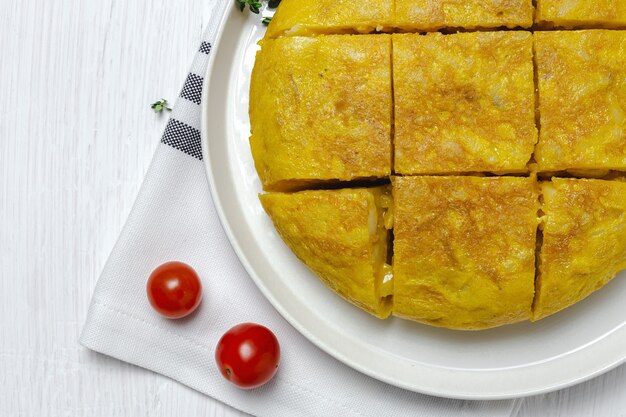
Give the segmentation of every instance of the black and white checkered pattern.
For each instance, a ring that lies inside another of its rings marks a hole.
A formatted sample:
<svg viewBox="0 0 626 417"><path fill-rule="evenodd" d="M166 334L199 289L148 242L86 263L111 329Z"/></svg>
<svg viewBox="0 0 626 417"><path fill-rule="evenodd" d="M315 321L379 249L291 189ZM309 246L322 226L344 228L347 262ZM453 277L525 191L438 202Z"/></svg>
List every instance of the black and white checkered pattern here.
<svg viewBox="0 0 626 417"><path fill-rule="evenodd" d="M201 136L199 123L195 122L190 122L186 123L177 119L177 116L185 121L185 117L174 109L174 111L166 126L161 142L198 159L202 160ZM203 82L203 78L195 73L190 71L181 92L180 97L197 106L197 111L200 112ZM205 62L207 57L211 50L211 43L204 41L201 45L199 50L200 56L195 59L201 58L199 62Z"/></svg>
<svg viewBox="0 0 626 417"><path fill-rule="evenodd" d="M202 42L199 51L205 54L209 54L211 50L211 44L208 42Z"/></svg>
<svg viewBox="0 0 626 417"><path fill-rule="evenodd" d="M172 118L167 123L161 142L198 159L202 160L201 135L199 130L186 124Z"/></svg>
<svg viewBox="0 0 626 417"><path fill-rule="evenodd" d="M181 93L180 96L189 100L199 105L201 101L203 78L193 73L189 73L186 80Z"/></svg>

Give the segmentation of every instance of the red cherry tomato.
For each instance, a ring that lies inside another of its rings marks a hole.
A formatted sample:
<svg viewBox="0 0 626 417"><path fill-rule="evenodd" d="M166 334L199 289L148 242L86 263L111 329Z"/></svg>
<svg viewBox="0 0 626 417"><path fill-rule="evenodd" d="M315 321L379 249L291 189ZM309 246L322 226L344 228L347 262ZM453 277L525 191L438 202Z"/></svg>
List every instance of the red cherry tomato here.
<svg viewBox="0 0 626 417"><path fill-rule="evenodd" d="M242 323L230 329L222 336L217 345L215 358L220 371L225 378L240 388L249 389L258 387L269 381L277 371L280 359L280 347L276 336L264 326L252 323Z"/></svg>
<svg viewBox="0 0 626 417"><path fill-rule="evenodd" d="M194 311L198 306L202 297L202 288L200 280L194 269L185 263L172 261L165 263L157 267L151 274L147 283L147 293L149 301L153 308L160 314L168 318L175 319L185 317Z"/></svg>

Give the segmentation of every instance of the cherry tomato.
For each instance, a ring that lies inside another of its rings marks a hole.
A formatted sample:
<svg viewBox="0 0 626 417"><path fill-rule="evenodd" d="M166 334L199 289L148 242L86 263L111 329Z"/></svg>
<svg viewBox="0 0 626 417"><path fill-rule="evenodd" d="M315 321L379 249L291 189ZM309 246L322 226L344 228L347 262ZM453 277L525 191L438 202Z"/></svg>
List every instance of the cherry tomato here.
<svg viewBox="0 0 626 417"><path fill-rule="evenodd" d="M220 371L225 378L240 388L249 389L258 387L269 381L277 371L280 359L280 347L276 336L264 326L252 323L242 323L230 329L222 336L217 345L215 358Z"/></svg>
<svg viewBox="0 0 626 417"><path fill-rule="evenodd" d="M147 283L147 293L149 301L153 308L160 314L165 317L175 319L184 317L192 313L198 306L202 297L202 288L200 280L194 269L185 263L172 261L165 263L157 267L151 274Z"/></svg>

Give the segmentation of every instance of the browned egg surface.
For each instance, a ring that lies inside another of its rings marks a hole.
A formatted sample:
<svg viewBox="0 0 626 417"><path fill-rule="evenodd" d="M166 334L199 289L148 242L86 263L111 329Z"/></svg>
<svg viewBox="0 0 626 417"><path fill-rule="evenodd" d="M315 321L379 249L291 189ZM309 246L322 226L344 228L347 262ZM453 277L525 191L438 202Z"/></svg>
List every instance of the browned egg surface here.
<svg viewBox="0 0 626 417"><path fill-rule="evenodd" d="M251 151L264 192L259 199L285 244L332 290L356 306L381 319L393 315L430 325L453 329L476 330L547 317L596 292L626 267L626 20L626 0L283 0L270 24L255 61L250 90Z"/></svg>

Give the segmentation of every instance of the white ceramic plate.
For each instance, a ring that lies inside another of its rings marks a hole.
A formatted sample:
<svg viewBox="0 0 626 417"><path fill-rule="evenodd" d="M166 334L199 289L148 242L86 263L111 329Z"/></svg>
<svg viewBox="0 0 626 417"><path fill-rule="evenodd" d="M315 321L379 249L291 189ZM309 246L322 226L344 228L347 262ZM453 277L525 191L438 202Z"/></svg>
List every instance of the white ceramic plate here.
<svg viewBox="0 0 626 417"><path fill-rule="evenodd" d="M536 323L523 323L480 332L463 332L435 328L395 318L381 321L352 306L324 286L291 252L280 239L258 201L257 194L262 191L249 150L248 94L250 73L254 62L257 42L265 33L258 16L247 16L232 7L222 21L219 37L213 50L204 85L202 130L203 148L213 198L225 229L236 252L252 278L266 297L288 321L312 342L345 364L382 381L417 392L447 397L467 399L502 399L541 393L575 384L598 375L626 361L626 277L623 273L604 289L565 311Z"/></svg>

